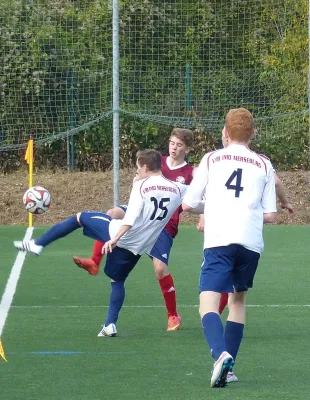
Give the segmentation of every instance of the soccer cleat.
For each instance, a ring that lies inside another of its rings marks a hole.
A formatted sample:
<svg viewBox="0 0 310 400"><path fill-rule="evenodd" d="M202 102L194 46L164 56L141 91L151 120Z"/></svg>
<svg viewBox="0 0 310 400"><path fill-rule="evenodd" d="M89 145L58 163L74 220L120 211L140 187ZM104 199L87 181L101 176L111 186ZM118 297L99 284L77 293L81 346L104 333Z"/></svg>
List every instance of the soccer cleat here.
<svg viewBox="0 0 310 400"><path fill-rule="evenodd" d="M114 337L118 334L117 333L116 327L114 323L112 323L107 326L103 325L101 330L98 334L97 336L100 337Z"/></svg>
<svg viewBox="0 0 310 400"><path fill-rule="evenodd" d="M228 371L227 378L227 383L237 382L238 381L238 377L235 375L233 371L229 372Z"/></svg>
<svg viewBox="0 0 310 400"><path fill-rule="evenodd" d="M99 273L100 267L90 258L88 258L86 259L75 256L73 258L74 263L79 267L87 271L91 275L96 275Z"/></svg>
<svg viewBox="0 0 310 400"><path fill-rule="evenodd" d="M43 248L43 246L36 245L34 240L24 240L22 241L14 241L14 245L19 251L28 252L38 256L42 252Z"/></svg>
<svg viewBox="0 0 310 400"><path fill-rule="evenodd" d="M178 331L180 328L181 322L181 318L178 314L177 316L168 316L168 324L167 331Z"/></svg>
<svg viewBox="0 0 310 400"><path fill-rule="evenodd" d="M214 365L211 378L211 387L225 387L227 383L227 378L228 372L232 371L232 368L234 364L234 362L233 357L227 352L225 351L221 353L221 354L217 361L214 364Z"/></svg>

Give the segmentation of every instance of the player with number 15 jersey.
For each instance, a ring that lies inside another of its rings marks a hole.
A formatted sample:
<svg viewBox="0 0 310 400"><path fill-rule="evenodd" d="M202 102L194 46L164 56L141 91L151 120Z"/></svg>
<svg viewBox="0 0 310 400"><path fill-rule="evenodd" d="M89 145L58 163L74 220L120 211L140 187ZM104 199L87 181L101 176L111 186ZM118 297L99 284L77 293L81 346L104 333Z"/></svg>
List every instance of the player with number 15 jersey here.
<svg viewBox="0 0 310 400"><path fill-rule="evenodd" d="M110 225L110 236L113 238L121 225L129 225L133 227L122 237L118 240L118 247L123 247L135 254L142 254L151 252L152 249L165 224L170 218L176 209L180 206L186 190L185 185L175 183L165 178L161 175L156 175L134 183L126 212L125 217L121 220L111 220Z"/></svg>

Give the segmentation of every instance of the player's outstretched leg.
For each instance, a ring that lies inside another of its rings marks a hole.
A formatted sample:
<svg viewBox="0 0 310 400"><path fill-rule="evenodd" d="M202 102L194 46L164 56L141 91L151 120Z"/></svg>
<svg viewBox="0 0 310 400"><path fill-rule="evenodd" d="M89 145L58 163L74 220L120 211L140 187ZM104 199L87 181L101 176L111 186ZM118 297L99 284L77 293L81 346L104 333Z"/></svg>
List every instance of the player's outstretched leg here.
<svg viewBox="0 0 310 400"><path fill-rule="evenodd" d="M14 245L18 250L33 253L31 254L39 255L42 251L44 247L58 239L59 239L71 233L75 230L81 227L79 223L76 215L56 224L50 229L45 233L35 240L23 241L14 241Z"/></svg>
<svg viewBox="0 0 310 400"><path fill-rule="evenodd" d="M124 281L111 281L111 290L110 299L107 317L105 322L101 330L98 335L98 337L113 337L117 335L116 324L121 309L125 298L125 290Z"/></svg>
<svg viewBox="0 0 310 400"><path fill-rule="evenodd" d="M83 269L87 271L90 275L96 275L99 273L100 269L100 263L103 257L102 252L102 248L104 244L104 242L99 241L95 241L93 249L93 253L91 258L83 258L76 256L72 257L74 262L78 267Z"/></svg>

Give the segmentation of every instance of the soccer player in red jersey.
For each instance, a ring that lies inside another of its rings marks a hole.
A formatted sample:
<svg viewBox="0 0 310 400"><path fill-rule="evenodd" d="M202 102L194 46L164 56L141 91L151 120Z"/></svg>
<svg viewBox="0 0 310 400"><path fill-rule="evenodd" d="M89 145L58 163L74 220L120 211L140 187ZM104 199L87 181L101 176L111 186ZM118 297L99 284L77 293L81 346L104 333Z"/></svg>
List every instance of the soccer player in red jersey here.
<svg viewBox="0 0 310 400"><path fill-rule="evenodd" d="M180 215L182 208L180 207L173 215L165 227L149 255L153 260L155 274L160 286L165 303L168 317L168 324L167 331L176 331L180 329L181 319L177 311L176 296L176 292L173 278L168 269L168 262L173 240L177 236ZM193 131L186 129L174 128L169 139L169 157L162 157L162 173L164 177L172 181L179 182L188 186L192 180L193 172L193 167L188 164L185 159L193 144ZM102 257L102 252L103 242L96 241L94 245L92 257L87 259L82 258L75 256L73 259L77 266L86 270L92 275L97 275ZM123 218L125 211L125 206L120 206L106 212L113 218Z"/></svg>

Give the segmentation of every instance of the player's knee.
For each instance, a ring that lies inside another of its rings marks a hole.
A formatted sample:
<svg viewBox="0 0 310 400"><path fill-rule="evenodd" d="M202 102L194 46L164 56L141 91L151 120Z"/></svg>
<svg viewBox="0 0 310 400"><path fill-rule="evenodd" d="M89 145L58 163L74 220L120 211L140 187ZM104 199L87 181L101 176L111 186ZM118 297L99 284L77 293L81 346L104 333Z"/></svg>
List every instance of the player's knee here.
<svg viewBox="0 0 310 400"><path fill-rule="evenodd" d="M241 308L245 307L246 293L247 292L236 292L230 295L229 294L228 305L229 309L236 308Z"/></svg>
<svg viewBox="0 0 310 400"><path fill-rule="evenodd" d="M154 259L154 268L155 274L157 278L157 279L161 279L169 274L167 265L160 261L156 259Z"/></svg>
<svg viewBox="0 0 310 400"><path fill-rule="evenodd" d="M76 217L79 224L81 225L81 224L80 220L81 216L82 213L80 212L76 214Z"/></svg>
<svg viewBox="0 0 310 400"><path fill-rule="evenodd" d="M80 212L76 214L77 221L82 228L84 226L83 221L83 215L85 215L85 212Z"/></svg>
<svg viewBox="0 0 310 400"><path fill-rule="evenodd" d="M107 210L106 214L112 218L114 217L115 211L114 213L114 208Z"/></svg>

